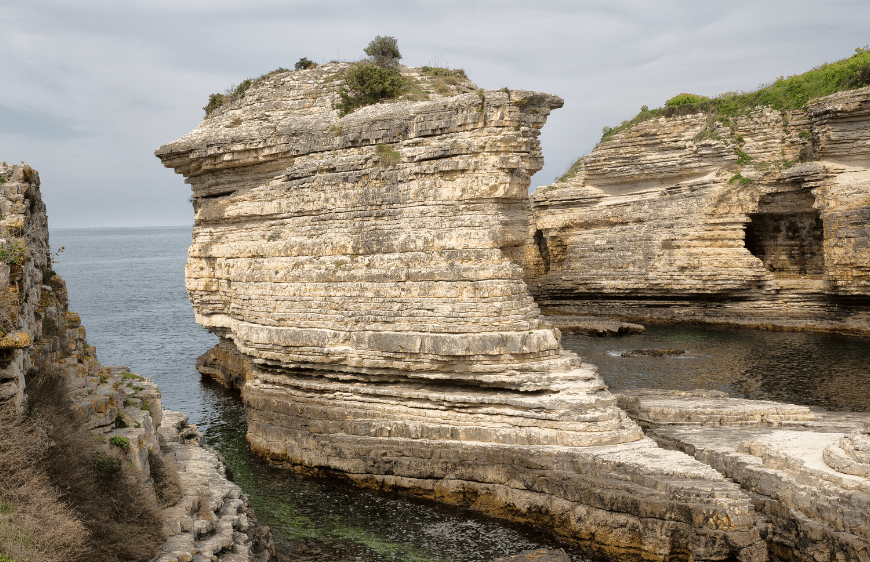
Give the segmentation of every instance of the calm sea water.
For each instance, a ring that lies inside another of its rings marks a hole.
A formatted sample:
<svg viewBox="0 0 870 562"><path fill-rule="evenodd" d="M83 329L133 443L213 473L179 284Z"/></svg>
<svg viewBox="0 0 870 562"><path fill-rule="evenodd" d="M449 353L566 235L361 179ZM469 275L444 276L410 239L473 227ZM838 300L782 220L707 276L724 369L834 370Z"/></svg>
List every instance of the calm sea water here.
<svg viewBox="0 0 870 562"><path fill-rule="evenodd" d="M246 422L238 394L201 379L195 368L196 358L215 344L218 339L194 323L183 280L190 228L60 229L51 231L52 248L65 247L54 268L67 282L71 310L78 312L103 365L124 365L159 384L165 408L186 412L205 434L205 440L223 453L235 474L237 483L250 495L261 522L272 526L284 559L304 562L379 561L426 561L483 562L532 548L563 546L538 533L432 503L364 492L334 481L296 476L250 456L245 440ZM598 366L604 379L612 388L651 387L679 389L716 388L737 395L824 406L831 409L866 410L870 387L870 339L815 334L749 331L699 326L650 326L647 334L616 339L564 336L563 344ZM687 349L685 358L621 358L620 351L651 347ZM567 548L575 562L586 559Z"/></svg>

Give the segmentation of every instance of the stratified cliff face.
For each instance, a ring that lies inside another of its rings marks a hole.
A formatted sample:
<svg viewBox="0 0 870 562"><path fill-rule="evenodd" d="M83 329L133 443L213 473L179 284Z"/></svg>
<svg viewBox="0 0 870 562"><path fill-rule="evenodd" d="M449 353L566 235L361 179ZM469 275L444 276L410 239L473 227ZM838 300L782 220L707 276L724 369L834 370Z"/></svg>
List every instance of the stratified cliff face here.
<svg viewBox="0 0 870 562"><path fill-rule="evenodd" d="M831 330L870 334L870 87L828 95L809 104L807 111L778 112L762 107L724 123L702 113L645 121L602 142L584 159L575 177L537 190L531 197L532 229L525 257L530 290L540 305L577 313L619 316L636 319L720 322L759 326Z"/></svg>
<svg viewBox="0 0 870 562"><path fill-rule="evenodd" d="M341 118L333 108L345 64L329 64L315 69L271 75L249 89L244 97L213 112L195 131L155 152L165 165L185 175L192 188L196 215L186 274L188 291L199 323L222 337L221 344L200 359L200 371L241 388L248 412L248 439L254 452L309 470L330 472L370 487L405 491L537 525L603 553L627 557L761 560L765 554L749 498L711 469L683 454L658 449L618 407L593 368L560 348L558 331L544 325L523 281L521 267L528 226L526 213L529 176L542 166L537 134L550 111L563 105L557 96L525 91L473 91L473 85L459 85L470 92L420 101L402 101L365 107Z"/></svg>
<svg viewBox="0 0 870 562"><path fill-rule="evenodd" d="M173 411L164 421L160 390L156 384L124 367L101 366L94 347L88 344L79 315L69 311L66 283L53 271L46 208L41 196L39 175L31 166L0 164L0 301L0 406L21 410L28 399L27 374L33 368L50 370L64 378L72 405L80 415L81 426L91 431L107 450L112 437L129 440L124 452L129 462L147 477L151 472L149 453L173 458L180 474L180 500L164 512L165 541L153 561L158 562L192 560L195 554L213 560L264 562L270 559L270 537L260 529L246 497L238 486L227 481L222 459L211 449L198 447L198 440L183 439L178 432L199 435L184 426L188 416ZM0 427L0 440L8 437ZM205 498L210 505L199 506Z"/></svg>

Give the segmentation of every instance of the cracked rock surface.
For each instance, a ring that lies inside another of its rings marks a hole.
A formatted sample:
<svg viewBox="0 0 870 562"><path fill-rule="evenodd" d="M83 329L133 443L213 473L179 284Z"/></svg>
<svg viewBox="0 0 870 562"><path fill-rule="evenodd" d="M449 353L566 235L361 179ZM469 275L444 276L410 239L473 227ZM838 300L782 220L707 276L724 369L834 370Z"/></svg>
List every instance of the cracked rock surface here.
<svg viewBox="0 0 870 562"><path fill-rule="evenodd" d="M180 478L181 498L175 505L165 510L164 532L168 538L155 562L267 562L275 553L268 527L259 527L247 497L238 486L229 480L224 459L214 450L198 442L202 435L188 421L187 414L165 410L163 422L159 429L163 453L173 456Z"/></svg>
<svg viewBox="0 0 870 562"><path fill-rule="evenodd" d="M751 498L772 558L805 562L827 560L854 562L870 560L870 451L870 414L828 412L796 405L728 398L718 391L679 392L651 390L639 390L620 398L620 403L647 428L647 434L661 446L690 454L740 486Z"/></svg>

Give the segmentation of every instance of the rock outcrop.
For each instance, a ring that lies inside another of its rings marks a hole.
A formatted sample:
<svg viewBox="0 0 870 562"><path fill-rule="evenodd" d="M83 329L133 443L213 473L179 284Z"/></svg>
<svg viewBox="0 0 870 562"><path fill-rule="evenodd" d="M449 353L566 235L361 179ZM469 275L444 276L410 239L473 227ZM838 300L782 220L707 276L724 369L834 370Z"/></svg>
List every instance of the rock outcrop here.
<svg viewBox="0 0 870 562"><path fill-rule="evenodd" d="M688 453L742 486L751 497L773 559L806 562L824 560L854 562L870 560L870 414L824 412L794 405L730 398L718 391L681 392L647 390L621 394L618 400L661 446Z"/></svg>
<svg viewBox="0 0 870 562"><path fill-rule="evenodd" d="M216 451L199 443L201 435L194 426L188 423L188 416L180 412L164 411L163 421L158 430L164 450L172 455L178 467L181 498L175 505L167 509L164 530L167 540L154 562L176 562L184 559L193 562L266 562L274 557L275 549L268 528L260 527L247 497L229 477L225 461Z"/></svg>
<svg viewBox="0 0 870 562"><path fill-rule="evenodd" d="M536 136L550 111L563 105L558 96L519 90L484 91L462 81L449 95L366 106L342 118L334 107L347 65L335 63L308 70L267 75L256 81L244 96L212 112L195 131L155 152L165 165L184 175L193 190L195 223L185 276L198 323L222 337L220 345L200 359L201 371L242 389L248 416L248 439L254 452L304 471L336 475L375 489L403 491L535 525L599 553L632 559L763 560L767 556L749 497L713 469L684 454L659 448L621 411L592 366L560 348L558 331L545 325L522 280L529 176L543 165ZM422 72L404 68L405 77L419 79Z"/></svg>
<svg viewBox="0 0 870 562"><path fill-rule="evenodd" d="M53 271L46 210L41 198L39 174L28 165L8 165L3 161L0 166L0 310L0 405L23 409L27 399L26 375L31 368L50 369L63 377L73 408L81 414L80 423L108 448L116 445L130 464L147 477L151 474L150 455L163 451L174 458L182 475L183 500L165 512L168 541L159 560L223 560L227 562L263 562L270 557L268 527L265 534L257 524L246 498L224 475L218 453L200 446L197 440L178 443L178 431L157 432L164 420L159 387L150 380L123 367L104 366L99 363L95 348L87 343L85 330L78 314L69 311L66 283ZM172 532L177 525L184 527L188 521L178 513L189 510L191 541L201 552L192 558L182 531ZM187 416L173 412L168 421L169 427L183 427ZM208 499L209 505L202 508L189 496L199 494Z"/></svg>
<svg viewBox="0 0 870 562"><path fill-rule="evenodd" d="M758 107L745 115L719 120L703 113L653 119L617 133L601 143L577 165L575 177L539 189L531 195L531 231L524 258L530 290L542 309L574 314L600 315L645 321L694 321L792 329L811 329L870 334L870 87L835 94L810 102L806 111L777 111Z"/></svg>

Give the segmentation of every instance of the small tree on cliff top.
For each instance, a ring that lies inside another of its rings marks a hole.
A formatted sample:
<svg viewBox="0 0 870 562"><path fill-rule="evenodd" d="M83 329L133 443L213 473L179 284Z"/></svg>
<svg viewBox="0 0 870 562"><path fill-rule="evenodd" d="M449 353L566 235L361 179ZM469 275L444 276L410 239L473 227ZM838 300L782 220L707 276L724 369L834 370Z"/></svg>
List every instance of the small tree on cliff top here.
<svg viewBox="0 0 870 562"><path fill-rule="evenodd" d="M386 36L376 36L364 50L365 54L372 58L374 63L383 68L394 68L402 57L398 47L397 41L394 37Z"/></svg>

